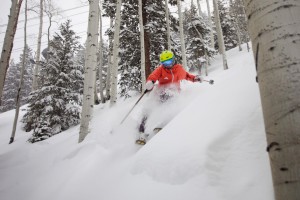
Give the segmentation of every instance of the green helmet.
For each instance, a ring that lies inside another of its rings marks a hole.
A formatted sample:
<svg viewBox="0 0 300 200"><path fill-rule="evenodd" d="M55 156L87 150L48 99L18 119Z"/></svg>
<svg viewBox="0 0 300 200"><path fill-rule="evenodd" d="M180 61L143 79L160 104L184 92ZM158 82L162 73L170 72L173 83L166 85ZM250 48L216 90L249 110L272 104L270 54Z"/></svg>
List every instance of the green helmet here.
<svg viewBox="0 0 300 200"><path fill-rule="evenodd" d="M174 55L172 51L171 51L165 50L167 51L163 51L160 55L160 62L165 62L163 61L169 60L175 57L174 56Z"/></svg>

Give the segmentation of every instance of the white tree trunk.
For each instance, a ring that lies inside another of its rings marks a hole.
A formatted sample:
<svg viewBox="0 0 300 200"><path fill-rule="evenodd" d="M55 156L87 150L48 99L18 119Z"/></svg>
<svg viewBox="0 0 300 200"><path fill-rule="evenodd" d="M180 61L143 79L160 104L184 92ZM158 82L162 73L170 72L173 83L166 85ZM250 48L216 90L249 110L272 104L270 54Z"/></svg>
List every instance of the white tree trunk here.
<svg viewBox="0 0 300 200"><path fill-rule="evenodd" d="M103 45L102 28L102 16L101 12L102 8L101 9L101 4L100 2L99 9L99 35L100 33L99 42L99 61L98 65L99 69L99 84L100 86L99 91L102 104L103 103L105 103L105 99L103 91L103 65L103 51L102 49Z"/></svg>
<svg viewBox="0 0 300 200"><path fill-rule="evenodd" d="M112 81L111 74L112 64L113 60L112 60L113 58L111 49L112 43L112 39L113 38L109 37L109 47L108 64L107 72L106 83L106 100L110 100L111 94L111 79ZM114 27L113 26L113 18L110 18L110 28Z"/></svg>
<svg viewBox="0 0 300 200"><path fill-rule="evenodd" d="M224 71L225 70L229 69L228 68L226 54L224 42L222 30L221 25L219 14L218 6L217 4L217 0L213 0L214 9L215 17L215 21L217 32L219 48L219 53L222 54L223 64Z"/></svg>
<svg viewBox="0 0 300 200"><path fill-rule="evenodd" d="M47 31L47 54L46 61L48 64L49 58L49 53L48 53L50 50L50 32L52 24L52 20L53 14L52 15L53 9L52 4L52 0L48 0L48 4L47 4L44 6L48 5L48 10L46 10L47 16L48 16L49 24ZM42 78L43 80L43 77Z"/></svg>
<svg viewBox="0 0 300 200"><path fill-rule="evenodd" d="M98 94L97 81L97 75L99 75L100 69L98 59L97 57L97 61L95 76L94 81L95 79L94 85L95 83L94 88L94 101L95 105L98 105L100 102ZM97 22L99 27L100 27L100 23L99 25L100 19L100 8L99 6L101 5L98 5L98 7L97 12L98 10L97 17L98 15ZM97 47L100 49L97 49L97 54L98 52L101 48L100 44L100 40L99 38L99 42ZM101 79L99 76L99 80ZM100 33L100 28L99 31Z"/></svg>
<svg viewBox="0 0 300 200"><path fill-rule="evenodd" d="M165 0L165 8L166 18L167 30L167 34L168 48L167 46L168 50L171 50L171 43L170 28L170 18L169 13L168 0Z"/></svg>
<svg viewBox="0 0 300 200"><path fill-rule="evenodd" d="M214 39L214 37L212 24L212 20L211 16L210 7L209 0L206 0L207 5L207 9L208 15L209 21L208 19L210 30L211 45L212 50L213 49L215 49L214 46L214 42L215 44Z"/></svg>
<svg viewBox="0 0 300 200"><path fill-rule="evenodd" d="M81 116L81 120L79 138L79 142L82 142L88 133L89 131L89 124L92 117L92 111L94 103L94 89L95 75L96 71L95 70L97 63L98 38L98 30L99 25L98 20L99 16L97 15L99 14L98 10L99 0L89 0L89 20L88 24L87 43L86 51L85 66L84 86L83 103Z"/></svg>
<svg viewBox="0 0 300 200"><path fill-rule="evenodd" d="M40 62L41 46L42 33L43 23L43 1L45 0L40 0L40 20L39 27L38 40L36 56L36 62L34 70L33 78L32 83L32 91L36 90L38 86L38 75L40 66Z"/></svg>
<svg viewBox="0 0 300 200"><path fill-rule="evenodd" d="M44 0L44 11L47 15L48 16L49 24L47 32L47 36L48 46L46 60L47 64L49 60L49 55L48 53L51 47L50 44L50 35L51 37L50 31L52 26L53 20L53 17L59 13L58 8L53 4L53 0ZM44 78L42 77L41 77L42 79ZM43 80L42 81L43 83Z"/></svg>
<svg viewBox="0 0 300 200"><path fill-rule="evenodd" d="M187 69L188 66L187 65L186 55L185 44L184 38L183 23L181 7L181 0L177 0L178 11L179 19L179 23L180 37L181 45L182 61L183 67Z"/></svg>
<svg viewBox="0 0 300 200"><path fill-rule="evenodd" d="M117 99L117 90L118 72L118 63L119 59L118 55L119 51L119 36L120 32L121 16L121 8L122 0L117 0L116 17L114 27L114 34L113 53L113 64L111 74L112 81L111 82L111 95L110 104L113 105L116 103Z"/></svg>
<svg viewBox="0 0 300 200"><path fill-rule="evenodd" d="M13 126L12 133L11 135L9 144L13 143L16 131L16 128L18 120L19 112L21 97L21 93L23 84L23 80L25 67L26 53L27 55L26 49L27 51L27 0L25 0L25 9L24 14L25 12L24 32L24 45L22 62L22 66L20 76L20 80L18 89L17 94L16 101L16 105L14 121Z"/></svg>
<svg viewBox="0 0 300 200"><path fill-rule="evenodd" d="M247 45L247 49L249 53L250 49L249 43L250 39L248 33L246 33L247 35L246 34L247 39L246 43ZM246 15L245 6L243 6L243 11L245 18L246 23L248 20ZM240 0L240 3L243 4L243 0Z"/></svg>
<svg viewBox="0 0 300 200"><path fill-rule="evenodd" d="M200 17L202 15L202 11L200 3L200 0L197 0L197 3L199 15Z"/></svg>
<svg viewBox="0 0 300 200"><path fill-rule="evenodd" d="M239 26L236 20L234 20L234 25L236 29L236 33L238 38L238 43L239 51L242 51L241 41L241 37L240 30Z"/></svg>
<svg viewBox="0 0 300 200"><path fill-rule="evenodd" d="M264 1L258 0L245 0L246 9L250 35L257 65L258 81L260 90L266 133L268 146L267 150L269 154L276 200L295 200L300 198L300 56L299 52L300 46L300 8L300 2L292 0L268 0Z"/></svg>
<svg viewBox="0 0 300 200"><path fill-rule="evenodd" d="M139 18L140 34L140 38L141 48L140 46L141 54L141 73L142 89L143 93L145 90L145 84L146 80L145 69L145 53L144 36L144 28L143 23L142 6L142 0L138 0L139 6Z"/></svg>
<svg viewBox="0 0 300 200"><path fill-rule="evenodd" d="M48 16L49 21L49 25L47 31L47 54L46 61L48 64L49 58L50 44L50 32L52 24L52 15L51 12Z"/></svg>
<svg viewBox="0 0 300 200"><path fill-rule="evenodd" d="M1 54L0 65L0 106L1 104L1 99L3 91L5 80L6 73L9 65L9 62L13 46L14 37L16 32L17 25L20 9L22 2L22 0L12 0L12 4L10 9L10 13L9 17L3 45Z"/></svg>
<svg viewBox="0 0 300 200"><path fill-rule="evenodd" d="M97 63L95 68L95 72L94 75L95 73L94 84L94 101L95 105L98 105L100 103L98 95L97 84L97 75L100 70L98 63L98 57L97 59ZM97 19L98 27L100 24L99 25L100 17L100 10L99 3L97 9L97 14L98 18ZM101 49L101 46L99 46L100 41L97 46L99 48ZM100 49L97 49L97 54L98 52L98 50ZM99 30L100 32L100 29ZM100 77L99 78L100 80Z"/></svg>

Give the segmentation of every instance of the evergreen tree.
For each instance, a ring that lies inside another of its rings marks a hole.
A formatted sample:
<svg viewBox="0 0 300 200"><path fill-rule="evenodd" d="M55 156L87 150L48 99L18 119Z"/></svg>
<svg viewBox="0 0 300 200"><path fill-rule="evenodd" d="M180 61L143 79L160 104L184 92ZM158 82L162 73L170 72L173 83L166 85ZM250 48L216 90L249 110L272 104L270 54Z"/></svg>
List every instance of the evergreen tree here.
<svg viewBox="0 0 300 200"><path fill-rule="evenodd" d="M140 40L138 8L138 1L132 0L123 0L122 7L122 18L120 38L120 59L119 66L120 78L119 82L120 92L120 96L131 97L130 91L141 91L141 73L140 71L141 67ZM167 49L167 30L164 1L148 0L143 2L143 20L145 31L145 38L146 64L148 63L149 67L148 74L159 64L159 55L162 51ZM106 16L114 17L115 7L115 0L105 0L105 3L103 7ZM172 35L171 42L172 40L172 48L178 60L181 56L176 40ZM175 18L171 16L171 30L177 30L178 22ZM107 30L108 35L113 34L114 29Z"/></svg>
<svg viewBox="0 0 300 200"><path fill-rule="evenodd" d="M150 47L150 51L151 71L152 71L160 64L159 57L160 53L168 48L167 31L166 15L165 8L165 1L147 0L145 2L143 14L145 14L146 19L144 23L145 28L145 32L149 35L148 39ZM179 28L179 23L178 19L171 15L170 14L170 18L171 44L171 49L174 53L177 60L181 60L182 56L179 39L178 35L175 34L179 32L178 26ZM169 4L173 5L173 6L177 4L177 1L169 1Z"/></svg>
<svg viewBox="0 0 300 200"><path fill-rule="evenodd" d="M190 10L186 9L184 13L184 21L187 38L186 43L187 43L186 47L188 59L189 63L191 67L192 68L199 65L199 60L200 58L205 56L205 51L208 57L213 57L216 53L216 51L210 47L210 30L206 16L203 15L199 16L197 10L196 6L192 4Z"/></svg>
<svg viewBox="0 0 300 200"><path fill-rule="evenodd" d="M103 90L104 92L107 86L106 85L107 74L108 66L108 59L109 49L108 44L103 41L102 46L102 58L100 58L100 53L98 56L99 58L97 59L102 59L102 83ZM97 75L97 87L100 87L99 74L98 72Z"/></svg>
<svg viewBox="0 0 300 200"><path fill-rule="evenodd" d="M141 67L140 58L140 38L138 12L138 2L133 0L124 0L122 14L122 18L120 38L120 64L119 68L121 76L119 83L120 91L121 96L130 97L129 91L140 91L142 86L141 85L141 76L140 65ZM130 16L130 18L127 17Z"/></svg>
<svg viewBox="0 0 300 200"><path fill-rule="evenodd" d="M80 45L75 55L74 56L74 68L72 72L74 74L72 75L76 82L73 89L75 91L82 95L83 93L83 83L84 79L85 55L85 51L86 51L85 47L81 46Z"/></svg>
<svg viewBox="0 0 300 200"><path fill-rule="evenodd" d="M2 104L0 108L0 112L5 112L14 108L15 108L15 102L17 91L17 89L19 84L20 70L18 69L18 65L15 64L14 60L11 60L7 73L4 86L2 100Z"/></svg>
<svg viewBox="0 0 300 200"><path fill-rule="evenodd" d="M27 46L25 61L25 66L23 78L23 84L21 94L22 99L21 97L20 105L23 105L27 103L28 101L28 99L27 98L32 90L32 86L33 74L34 65L32 61L33 59L33 54L32 50L28 47ZM20 70L22 66L22 59L23 55L21 55L19 66Z"/></svg>
<svg viewBox="0 0 300 200"><path fill-rule="evenodd" d="M249 35L247 25L247 18L245 13L244 6L242 0L233 0L231 6L230 4L233 13L234 13L235 20L239 29L241 36L242 43L250 42L249 41Z"/></svg>
<svg viewBox="0 0 300 200"><path fill-rule="evenodd" d="M80 48L79 39L71 28L70 22L69 20L59 26L60 33L56 33L53 39L50 43L49 55L49 61L41 70L41 74L45 76L41 88L31 93L29 100L28 110L23 119L26 124L25 127L27 131L33 130L33 134L29 141L33 143L46 139L67 129L71 126L79 123L81 109L83 80L82 67L74 62L74 57Z"/></svg>
<svg viewBox="0 0 300 200"><path fill-rule="evenodd" d="M0 108L0 112L4 112L15 108L15 103L17 92L19 86L20 76L22 64L23 54L20 55L20 60L17 64L12 60L8 69L7 76L5 82L3 94L2 99L2 105ZM25 68L23 81L23 85L21 93L21 99L20 104L21 106L27 103L27 98L30 92L31 92L32 80L33 65L31 61L33 57L32 55L32 51L28 46L27 48L25 58Z"/></svg>

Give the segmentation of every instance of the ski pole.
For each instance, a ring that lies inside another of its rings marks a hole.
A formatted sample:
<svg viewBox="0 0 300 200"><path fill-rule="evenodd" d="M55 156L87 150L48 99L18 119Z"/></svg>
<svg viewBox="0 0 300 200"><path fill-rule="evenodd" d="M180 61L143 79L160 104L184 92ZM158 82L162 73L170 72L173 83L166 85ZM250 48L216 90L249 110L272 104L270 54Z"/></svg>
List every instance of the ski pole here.
<svg viewBox="0 0 300 200"><path fill-rule="evenodd" d="M123 123L132 111L139 102L143 97L149 90L145 90L141 96L130 110L126 115L121 122L121 125Z"/></svg>
<svg viewBox="0 0 300 200"><path fill-rule="evenodd" d="M209 82L209 84L214 84L214 80L204 80L205 82Z"/></svg>

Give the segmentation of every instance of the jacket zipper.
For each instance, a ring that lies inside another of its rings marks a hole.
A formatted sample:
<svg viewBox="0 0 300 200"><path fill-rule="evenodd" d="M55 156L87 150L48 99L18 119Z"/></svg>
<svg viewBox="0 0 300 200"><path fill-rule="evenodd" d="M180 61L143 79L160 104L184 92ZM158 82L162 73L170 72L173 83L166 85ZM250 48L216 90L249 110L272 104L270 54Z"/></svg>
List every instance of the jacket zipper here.
<svg viewBox="0 0 300 200"><path fill-rule="evenodd" d="M174 75L172 71L172 69L169 71L171 71L172 77L172 84L174 80Z"/></svg>

